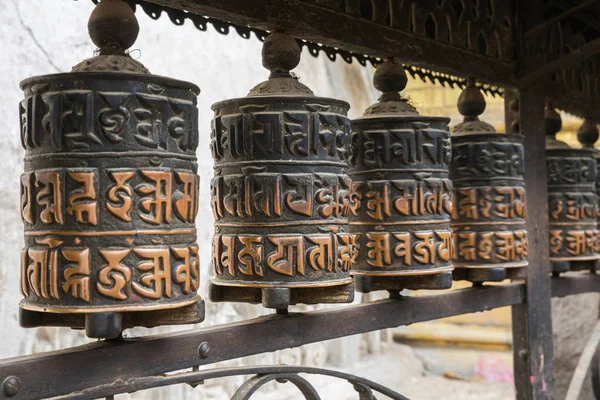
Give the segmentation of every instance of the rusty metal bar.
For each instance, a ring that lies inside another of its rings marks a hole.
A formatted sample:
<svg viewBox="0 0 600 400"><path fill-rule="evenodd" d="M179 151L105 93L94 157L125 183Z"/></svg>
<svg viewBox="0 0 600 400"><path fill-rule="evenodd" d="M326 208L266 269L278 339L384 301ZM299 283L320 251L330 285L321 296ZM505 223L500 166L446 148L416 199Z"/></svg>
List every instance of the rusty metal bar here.
<svg viewBox="0 0 600 400"><path fill-rule="evenodd" d="M241 357L372 331L500 307L520 304L525 301L525 284L509 284L500 286L487 286L418 297L405 297L346 307L308 313L291 313L287 315L273 315L232 324L185 331L180 333L116 341L104 341L69 349L13 358L0 361L0 382L12 376L19 381L20 389L14 400L34 399L73 394L99 386L119 387L124 392L127 385L116 385L115 380L138 382L145 377ZM600 291L600 276L591 274L576 277L552 278L553 295L563 296L591 291ZM145 387L136 386L136 390L141 390Z"/></svg>
<svg viewBox="0 0 600 400"><path fill-rule="evenodd" d="M0 382L12 376L19 380L21 389L11 400L35 399L70 394L101 385L111 385L117 380L126 380L168 372L316 342L424 321L511 305L518 304L524 301L524 288L522 284L510 284L502 286L489 286L448 292L440 294L420 297L405 297L352 306L309 313L291 313L285 316L273 315L223 326L218 326L172 334L120 341L105 341L65 350L9 359L0 362Z"/></svg>

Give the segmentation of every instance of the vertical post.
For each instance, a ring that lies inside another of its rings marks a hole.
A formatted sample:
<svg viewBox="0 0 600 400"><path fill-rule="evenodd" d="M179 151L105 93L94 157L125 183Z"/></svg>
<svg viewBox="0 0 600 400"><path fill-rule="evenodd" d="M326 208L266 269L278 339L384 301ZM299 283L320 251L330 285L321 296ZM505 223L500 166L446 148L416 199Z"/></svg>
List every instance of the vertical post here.
<svg viewBox="0 0 600 400"><path fill-rule="evenodd" d="M512 317L515 383L517 400L531 400L554 399L553 348L552 333L549 246L549 231L547 201L547 176L545 156L544 92L541 86L536 85L516 90L507 88L505 97L507 114L506 123L506 132L513 132L517 130L524 135L525 161L524 171L527 199L527 226L529 246L529 265L526 276L526 303L512 307Z"/></svg>

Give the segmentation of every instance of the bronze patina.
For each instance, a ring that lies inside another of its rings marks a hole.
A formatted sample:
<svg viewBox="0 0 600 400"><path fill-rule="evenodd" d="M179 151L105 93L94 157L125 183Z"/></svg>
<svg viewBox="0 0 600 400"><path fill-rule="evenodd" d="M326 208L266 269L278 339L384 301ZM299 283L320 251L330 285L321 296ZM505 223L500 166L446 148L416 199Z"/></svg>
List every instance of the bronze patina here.
<svg viewBox="0 0 600 400"><path fill-rule="evenodd" d="M353 301L353 286L350 269L354 255L348 224L351 184L347 174L351 131L350 121L346 116L349 106L345 101L316 97L311 90L289 73L300 61L300 51L295 38L276 31L266 38L263 49L263 65L271 71L269 79L253 88L247 97L223 101L213 105L215 117L212 123L211 148L215 163L211 185L215 230L212 247L214 278L211 283L211 300L262 303L265 307L281 309L296 303L308 304Z"/></svg>
<svg viewBox="0 0 600 400"><path fill-rule="evenodd" d="M21 213L25 228L25 247L22 252L21 279L21 322L23 326L56 325L84 328L89 337L115 337L126 327L198 322L203 319L203 303L197 293L200 275L195 223L198 206L199 181L195 152L198 142L196 99L200 89L193 84L153 75L125 52L134 43L139 29L132 8L120 0L105 0L94 9L89 22L90 35L99 49L99 55L76 65L72 72L28 78L21 83L26 98L20 103L22 144L25 149L25 171L21 178Z"/></svg>
<svg viewBox="0 0 600 400"><path fill-rule="evenodd" d="M580 149L571 148L565 143L556 139L556 135L562 128L561 117L549 103L545 111L546 133L546 159L548 175L548 195L550 259L552 263L552 272L556 274L572 270L591 269L600 258L597 247L597 238L598 234L597 223L596 168L596 162L593 149L586 148Z"/></svg>
<svg viewBox="0 0 600 400"><path fill-rule="evenodd" d="M367 109L361 118L353 120L353 152L350 171L353 189L350 204L352 214L351 233L358 250L358 259L352 270L358 291L417 289L423 288L440 289L450 287L452 282L452 242L450 226L451 200L451 183L448 177L448 167L451 157L450 134L448 130L449 118L423 116L399 93L406 85L407 79L403 66L389 58L376 69L373 81L376 88L383 92L378 102Z"/></svg>
<svg viewBox="0 0 600 400"><path fill-rule="evenodd" d="M486 109L485 99L473 79L469 79L465 88L458 99L458 110L464 117L464 121L452 128L452 161L450 165L450 175L454 189L454 209L452 215L452 227L455 244L454 253L455 279L465 279L473 282L496 281L524 276L522 268L527 266L527 232L525 226L526 209L525 200L525 187L523 175L524 158L523 137L518 134L498 134L491 125L478 118Z"/></svg>

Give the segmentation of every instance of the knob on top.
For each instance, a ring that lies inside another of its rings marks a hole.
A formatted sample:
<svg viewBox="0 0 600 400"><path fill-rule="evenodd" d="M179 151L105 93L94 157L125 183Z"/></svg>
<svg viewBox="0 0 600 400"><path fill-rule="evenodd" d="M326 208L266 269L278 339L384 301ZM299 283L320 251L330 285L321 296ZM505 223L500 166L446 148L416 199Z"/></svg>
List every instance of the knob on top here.
<svg viewBox="0 0 600 400"><path fill-rule="evenodd" d="M584 121L577 131L577 135L578 141L582 144L584 148L594 148L594 145L600 136L598 129L594 121L590 118L585 118Z"/></svg>
<svg viewBox="0 0 600 400"><path fill-rule="evenodd" d="M139 34L139 25L133 10L128 4L121 0L102 0L94 9L89 19L88 26L89 35L93 42L100 50L100 55L118 54L122 54L134 44Z"/></svg>
<svg viewBox="0 0 600 400"><path fill-rule="evenodd" d="M386 57L383 63L377 67L373 77L373 83L376 89L384 93L384 95L389 94L396 94L399 100L400 96L398 93L405 89L408 81L406 73L403 67L400 63L396 63L391 57Z"/></svg>
<svg viewBox="0 0 600 400"><path fill-rule="evenodd" d="M486 122L479 120L479 116L486 110L486 103L483 95L477 86L474 78L468 78L466 82L466 86L461 93L458 99L457 104L458 111L464 116L464 121L456 125L452 130L452 135L456 136L478 134L497 133L493 126Z"/></svg>
<svg viewBox="0 0 600 400"><path fill-rule="evenodd" d="M478 116L482 114L486 108L486 103L483 95L475 83L475 79L471 78L468 78L466 88L461 93L457 101L458 112L465 117L465 121L478 119Z"/></svg>
<svg viewBox="0 0 600 400"><path fill-rule="evenodd" d="M291 36L281 32L273 32L265 38L262 50L262 63L264 67L270 71L272 75L289 75L289 71L297 67L300 61L301 51L296 40Z"/></svg>

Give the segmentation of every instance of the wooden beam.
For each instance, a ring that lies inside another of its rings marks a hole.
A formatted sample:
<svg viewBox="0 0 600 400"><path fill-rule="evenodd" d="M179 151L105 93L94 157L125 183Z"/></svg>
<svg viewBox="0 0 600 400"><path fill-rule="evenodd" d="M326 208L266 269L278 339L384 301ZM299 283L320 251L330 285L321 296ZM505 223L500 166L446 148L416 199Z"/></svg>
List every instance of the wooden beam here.
<svg viewBox="0 0 600 400"><path fill-rule="evenodd" d="M519 66L519 77L517 82L517 86L522 86L536 82L544 78L548 78L552 72L568 67L575 63L584 61L587 58L600 52L600 37L589 42L577 49L572 51L568 54L550 61L544 62L539 65L536 63L529 62Z"/></svg>
<svg viewBox="0 0 600 400"><path fill-rule="evenodd" d="M526 278L526 303L513 306L512 312L514 363L514 372L517 400L545 400L554 398L553 350L552 341L550 263L549 258L549 237L547 175L545 159L544 88L538 85L520 89L518 93L520 131L524 136L525 158L525 180L527 191L526 201L528 214L526 224L528 235L529 249L528 253L529 265ZM505 101L511 103L518 92L507 90Z"/></svg>

